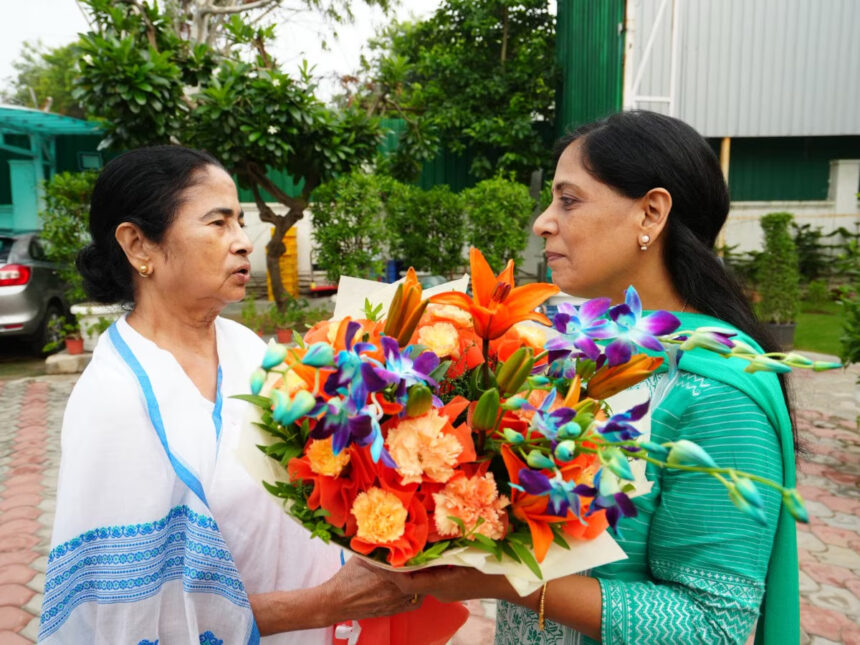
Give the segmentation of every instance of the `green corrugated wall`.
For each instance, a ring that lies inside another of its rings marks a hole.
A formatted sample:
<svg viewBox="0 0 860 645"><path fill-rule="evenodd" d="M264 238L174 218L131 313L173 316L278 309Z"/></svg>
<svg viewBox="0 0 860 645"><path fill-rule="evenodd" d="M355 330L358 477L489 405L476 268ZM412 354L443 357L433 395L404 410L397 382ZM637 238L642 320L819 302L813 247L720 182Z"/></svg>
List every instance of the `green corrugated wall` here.
<svg viewBox="0 0 860 645"><path fill-rule="evenodd" d="M622 106L624 35L619 26L624 24L625 0L557 0L557 57L562 73L562 86L558 89L556 132L558 137L577 126L620 110Z"/></svg>
<svg viewBox="0 0 860 645"><path fill-rule="evenodd" d="M732 138L731 145L729 184L732 201L809 200L826 200L828 192L830 161L837 159L860 159L860 136L827 137L776 137ZM720 139L712 139L708 141L719 156Z"/></svg>

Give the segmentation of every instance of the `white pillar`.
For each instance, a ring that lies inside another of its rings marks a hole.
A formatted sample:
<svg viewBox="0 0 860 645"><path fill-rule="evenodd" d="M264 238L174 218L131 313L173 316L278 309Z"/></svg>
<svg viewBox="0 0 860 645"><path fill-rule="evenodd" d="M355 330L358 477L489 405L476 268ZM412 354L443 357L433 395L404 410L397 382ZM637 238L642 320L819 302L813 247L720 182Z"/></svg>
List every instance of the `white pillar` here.
<svg viewBox="0 0 860 645"><path fill-rule="evenodd" d="M834 210L836 214L858 213L858 185L860 185L860 159L841 159L831 161L828 195L828 200L834 202Z"/></svg>

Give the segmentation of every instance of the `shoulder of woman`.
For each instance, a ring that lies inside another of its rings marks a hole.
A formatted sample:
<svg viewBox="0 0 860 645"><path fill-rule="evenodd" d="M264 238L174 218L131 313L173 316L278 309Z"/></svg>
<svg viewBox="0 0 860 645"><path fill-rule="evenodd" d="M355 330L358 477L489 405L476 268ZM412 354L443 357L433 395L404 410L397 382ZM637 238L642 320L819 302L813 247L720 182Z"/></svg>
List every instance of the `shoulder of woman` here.
<svg viewBox="0 0 860 645"><path fill-rule="evenodd" d="M108 351L97 351L77 382L69 398L63 418L62 441L63 446L81 443L92 445L96 442L110 444L127 440L136 427L144 427L144 422L148 419L140 387L131 371Z"/></svg>

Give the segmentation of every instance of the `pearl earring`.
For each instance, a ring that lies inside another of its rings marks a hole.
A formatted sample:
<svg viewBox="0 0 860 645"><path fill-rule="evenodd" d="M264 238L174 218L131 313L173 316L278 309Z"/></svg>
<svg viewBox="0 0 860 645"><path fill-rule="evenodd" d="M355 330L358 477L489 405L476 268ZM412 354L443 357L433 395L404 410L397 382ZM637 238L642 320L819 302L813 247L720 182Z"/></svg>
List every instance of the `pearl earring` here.
<svg viewBox="0 0 860 645"><path fill-rule="evenodd" d="M140 266L138 272L142 277L149 277L151 271L150 270L148 266L149 265L144 264Z"/></svg>
<svg viewBox="0 0 860 645"><path fill-rule="evenodd" d="M642 251L646 251L651 240L649 235L644 234L639 237L640 249Z"/></svg>

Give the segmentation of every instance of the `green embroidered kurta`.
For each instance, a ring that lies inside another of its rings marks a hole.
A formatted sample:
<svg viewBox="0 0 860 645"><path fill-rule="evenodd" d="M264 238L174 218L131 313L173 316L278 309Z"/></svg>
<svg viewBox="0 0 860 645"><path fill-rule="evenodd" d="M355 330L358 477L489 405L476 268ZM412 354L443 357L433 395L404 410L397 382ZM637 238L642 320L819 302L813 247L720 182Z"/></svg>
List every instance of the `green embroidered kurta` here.
<svg viewBox="0 0 860 645"><path fill-rule="evenodd" d="M629 558L594 570L591 574L599 580L602 593L602 639L604 643L744 643L756 623L764 592L782 502L777 492L761 486L768 526L762 527L734 508L723 485L708 475L678 471L663 471L649 465L646 476L655 483L651 492L634 500L640 514L619 523L623 536L618 540ZM697 351L684 355L682 370L668 395L652 414L651 439L661 443L685 438L697 442L721 465L730 466L778 481L783 481L783 446L775 426L784 426L786 418L775 377L769 374L745 375L739 361L706 356ZM568 628L548 620L546 632L538 632L536 613L516 605L500 602L497 615L496 645L531 643L562 645L593 642ZM702 315L681 315L684 330L702 326L727 326L719 321ZM666 375L658 375L641 385L643 396ZM789 471L786 483L793 486L793 460Z"/></svg>

